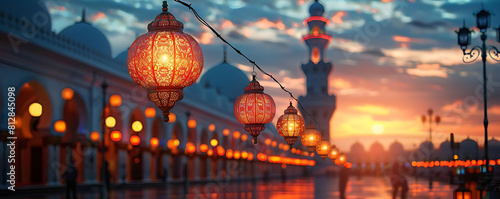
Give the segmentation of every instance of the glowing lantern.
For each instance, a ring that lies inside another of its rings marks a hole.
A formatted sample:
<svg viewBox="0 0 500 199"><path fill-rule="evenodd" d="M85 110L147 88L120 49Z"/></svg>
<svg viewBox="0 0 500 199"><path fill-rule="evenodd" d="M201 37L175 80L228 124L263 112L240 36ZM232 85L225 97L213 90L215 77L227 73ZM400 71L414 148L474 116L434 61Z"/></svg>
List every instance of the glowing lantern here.
<svg viewBox="0 0 500 199"><path fill-rule="evenodd" d="M186 145L186 152L192 154L196 152L196 146L191 142L187 142Z"/></svg>
<svg viewBox="0 0 500 199"><path fill-rule="evenodd" d="M241 154L241 158L246 159L248 158L248 152L246 151L242 151Z"/></svg>
<svg viewBox="0 0 500 199"><path fill-rule="evenodd" d="M271 143L271 139L270 138L266 138L264 142L266 146L269 146Z"/></svg>
<svg viewBox="0 0 500 199"><path fill-rule="evenodd" d="M472 194L470 190L465 187L464 184L460 184L460 186L454 191L453 196L454 199L470 199L472 198Z"/></svg>
<svg viewBox="0 0 500 199"><path fill-rule="evenodd" d="M210 144L212 147L216 147L218 144L218 140L214 138L212 140L211 138Z"/></svg>
<svg viewBox="0 0 500 199"><path fill-rule="evenodd" d="M257 155L257 159L260 161L266 161L267 159L267 155L262 153L258 153Z"/></svg>
<svg viewBox="0 0 500 199"><path fill-rule="evenodd" d="M115 127L116 123L116 119L112 116L108 116L107 118L106 116L105 123L106 127L111 128Z"/></svg>
<svg viewBox="0 0 500 199"><path fill-rule="evenodd" d="M74 95L74 91L71 88L67 87L63 89L61 93L62 98L65 100L70 100L72 99Z"/></svg>
<svg viewBox="0 0 500 199"><path fill-rule="evenodd" d="M169 112L176 102L183 98L183 88L191 85L196 82L199 77L203 67L203 57L201 49L199 45L193 37L183 32L184 25L168 12L168 5L164 0L162 10L164 11L156 16L155 20L148 24L148 33L142 35L135 40L129 49L127 63L130 76L138 85L148 90L148 97L159 108L163 111L163 121L169 122Z"/></svg>
<svg viewBox="0 0 500 199"><path fill-rule="evenodd" d="M226 157L229 159L231 159L233 156L233 150L231 149L227 149L226 153Z"/></svg>
<svg viewBox="0 0 500 199"><path fill-rule="evenodd" d="M242 134L238 131L234 131L236 132L233 132L233 138L235 139L239 139L241 135Z"/></svg>
<svg viewBox="0 0 500 199"><path fill-rule="evenodd" d="M241 136L241 140L244 141L246 141L248 139L248 135L246 134L242 134Z"/></svg>
<svg viewBox="0 0 500 199"><path fill-rule="evenodd" d="M234 152L234 159L238 160L239 158L240 160L241 155L240 151L236 150Z"/></svg>
<svg viewBox="0 0 500 199"><path fill-rule="evenodd" d="M174 150L175 149L179 146L180 142L178 139L171 139L167 141L167 146L170 150Z"/></svg>
<svg viewBox="0 0 500 199"><path fill-rule="evenodd" d="M271 145L272 147L276 147L277 146L277 142L276 141L272 141Z"/></svg>
<svg viewBox="0 0 500 199"><path fill-rule="evenodd" d="M251 153L248 153L248 155L247 160L252 161L254 157L253 153L249 152Z"/></svg>
<svg viewBox="0 0 500 199"><path fill-rule="evenodd" d="M133 125L131 126L133 131L137 133L138 132L140 132L143 128L143 126L141 122L139 121L135 121L131 124Z"/></svg>
<svg viewBox="0 0 500 199"><path fill-rule="evenodd" d="M316 147L321 141L321 133L315 129L314 125L311 122L307 127L302 136L301 137L301 141L303 145L307 147L308 151L312 153L313 152L315 151Z"/></svg>
<svg viewBox="0 0 500 199"><path fill-rule="evenodd" d="M207 152L207 156L212 156L214 152L213 149L209 149Z"/></svg>
<svg viewBox="0 0 500 199"><path fill-rule="evenodd" d="M208 130L212 132L215 131L216 127L215 124L211 124L208 126Z"/></svg>
<svg viewBox="0 0 500 199"><path fill-rule="evenodd" d="M151 147L158 147L159 145L159 139L155 137L153 137L150 139L150 143Z"/></svg>
<svg viewBox="0 0 500 199"><path fill-rule="evenodd" d="M222 156L225 154L225 149L221 146L220 145L216 147L217 155Z"/></svg>
<svg viewBox="0 0 500 199"><path fill-rule="evenodd" d="M290 148L290 146L288 145L284 145L283 148L284 151L288 151Z"/></svg>
<svg viewBox="0 0 500 199"><path fill-rule="evenodd" d="M302 117L303 116L298 115L298 110L293 107L291 101L290 104L288 108L284 111L284 115L280 116L278 120L276 125L278 133L282 136L283 136L285 140L290 146L294 144L298 139L299 136L301 136L305 129L305 123Z"/></svg>
<svg viewBox="0 0 500 199"><path fill-rule="evenodd" d="M155 108L151 107L149 107L145 109L145 116L149 118L153 118L156 114L156 112Z"/></svg>
<svg viewBox="0 0 500 199"><path fill-rule="evenodd" d="M169 114L168 118L169 116L169 121L167 122L171 123L174 123L176 121L176 117L175 113L169 113Z"/></svg>
<svg viewBox="0 0 500 199"><path fill-rule="evenodd" d="M55 131L55 132L60 133L64 133L66 130L66 125L65 121L61 120L59 120L55 122L53 126Z"/></svg>
<svg viewBox="0 0 500 199"><path fill-rule="evenodd" d="M28 107L28 111L31 116L34 117L40 117L42 113L42 105L39 103L35 102L29 105L31 106Z"/></svg>
<svg viewBox="0 0 500 199"><path fill-rule="evenodd" d="M280 143L279 142L278 147L280 150L283 149L283 145L284 144Z"/></svg>
<svg viewBox="0 0 500 199"><path fill-rule="evenodd" d="M92 131L89 136L90 140L94 142L98 142L100 139L100 133L96 131Z"/></svg>
<svg viewBox="0 0 500 199"><path fill-rule="evenodd" d="M338 150L335 145L332 145L330 153L329 152L328 157L333 161L335 161L338 156L338 152L339 154Z"/></svg>
<svg viewBox="0 0 500 199"><path fill-rule="evenodd" d="M196 128L197 124L196 120L192 119L189 119L187 125L188 123L188 127L191 128Z"/></svg>
<svg viewBox="0 0 500 199"><path fill-rule="evenodd" d="M228 129L224 129L222 132L224 136L228 136L230 134L230 130Z"/></svg>
<svg viewBox="0 0 500 199"><path fill-rule="evenodd" d="M208 150L208 145L206 144L201 144L200 147L199 146L201 152L207 152Z"/></svg>
<svg viewBox="0 0 500 199"><path fill-rule="evenodd" d="M116 94L112 95L111 95L109 99L109 102L111 106L116 107L120 106L122 103L122 99L120 95Z"/></svg>
<svg viewBox="0 0 500 199"><path fill-rule="evenodd" d="M236 118L241 124L245 124L245 130L249 132L253 137L253 141L255 145L257 142L257 137L265 128L264 124L271 122L275 115L276 109L274 101L270 95L264 93L264 87L260 85L256 78L255 74L252 81L249 84L244 90L244 94L240 95L235 101L233 110Z"/></svg>
<svg viewBox="0 0 500 199"><path fill-rule="evenodd" d="M137 135L132 135L129 140L129 141L131 145L136 146L140 145L141 141L141 138Z"/></svg>
<svg viewBox="0 0 500 199"><path fill-rule="evenodd" d="M322 140L316 147L316 151L321 158L325 159L327 157L331 150L331 146L329 141L325 140Z"/></svg>
<svg viewBox="0 0 500 199"><path fill-rule="evenodd" d="M110 139L113 141L117 142L121 141L122 137L122 135L120 131L114 130L116 131L112 131L110 134Z"/></svg>

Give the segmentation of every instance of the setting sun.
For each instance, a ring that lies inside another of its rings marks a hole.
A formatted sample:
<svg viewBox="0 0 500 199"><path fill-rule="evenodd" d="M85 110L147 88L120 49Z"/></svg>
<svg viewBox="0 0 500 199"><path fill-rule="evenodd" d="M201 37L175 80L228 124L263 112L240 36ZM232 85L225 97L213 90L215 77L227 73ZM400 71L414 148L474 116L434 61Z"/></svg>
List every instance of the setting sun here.
<svg viewBox="0 0 500 199"><path fill-rule="evenodd" d="M384 129L383 125L379 124L374 124L372 127L372 133L378 135L382 134L384 130Z"/></svg>

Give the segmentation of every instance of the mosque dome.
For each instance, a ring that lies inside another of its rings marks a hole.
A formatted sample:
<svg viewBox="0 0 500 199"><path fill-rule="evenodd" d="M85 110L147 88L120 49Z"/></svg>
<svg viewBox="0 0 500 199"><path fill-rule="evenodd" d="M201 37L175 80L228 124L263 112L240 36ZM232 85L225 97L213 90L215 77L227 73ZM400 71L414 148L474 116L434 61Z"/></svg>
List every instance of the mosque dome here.
<svg viewBox="0 0 500 199"><path fill-rule="evenodd" d="M445 140L447 141L442 142L439 147L439 159L442 160L450 160L452 157L453 156L451 146L451 142L449 140Z"/></svg>
<svg viewBox="0 0 500 199"><path fill-rule="evenodd" d="M224 61L208 70L202 77L200 81L200 85L211 88L215 88L217 92L219 92L227 97L233 103L237 97L244 92L244 88L247 86L250 81L247 75L242 71L236 67L226 62L226 60L224 57Z"/></svg>
<svg viewBox="0 0 500 199"><path fill-rule="evenodd" d="M377 153L383 153L384 151L383 147L381 143L377 141L375 141L370 147L370 152Z"/></svg>
<svg viewBox="0 0 500 199"><path fill-rule="evenodd" d="M84 45L106 57L111 57L111 47L105 35L99 30L90 24L85 21L85 12L83 12L82 17L82 21L76 23L62 30L58 35L75 41L80 43Z"/></svg>
<svg viewBox="0 0 500 199"><path fill-rule="evenodd" d="M363 155L364 152L365 154L365 150L363 145L358 141L356 141L352 146L351 144L350 153L355 154Z"/></svg>
<svg viewBox="0 0 500 199"><path fill-rule="evenodd" d="M472 159L479 158L475 156L478 156L478 146L477 142L467 137L468 138L464 140L460 143L459 152L459 158L462 159Z"/></svg>
<svg viewBox="0 0 500 199"><path fill-rule="evenodd" d="M127 49L119 54L115 57L115 60L122 62L127 63L128 54L129 48L127 48Z"/></svg>
<svg viewBox="0 0 500 199"><path fill-rule="evenodd" d="M394 141L389 147L389 151L388 149L389 155L390 153L392 157L390 158L395 158L400 156L403 155L404 151L404 148L402 144L398 141Z"/></svg>
<svg viewBox="0 0 500 199"><path fill-rule="evenodd" d="M309 11L310 15L313 16L323 16L325 10L323 5L318 2L318 0L317 0L310 6Z"/></svg>
<svg viewBox="0 0 500 199"><path fill-rule="evenodd" d="M47 31L51 31L51 19L49 11L45 5L44 1L32 0L10 0L6 1L0 1L0 12L4 13L5 16L10 16L21 19L25 17L31 24L35 24L35 22L42 24L37 24L43 26L36 26L39 28Z"/></svg>
<svg viewBox="0 0 500 199"><path fill-rule="evenodd" d="M492 138L492 139L488 141L488 148L490 152L488 156L491 158L489 159L500 159L500 154L496 153L493 153L493 151L500 151L500 141L499 141L494 138Z"/></svg>

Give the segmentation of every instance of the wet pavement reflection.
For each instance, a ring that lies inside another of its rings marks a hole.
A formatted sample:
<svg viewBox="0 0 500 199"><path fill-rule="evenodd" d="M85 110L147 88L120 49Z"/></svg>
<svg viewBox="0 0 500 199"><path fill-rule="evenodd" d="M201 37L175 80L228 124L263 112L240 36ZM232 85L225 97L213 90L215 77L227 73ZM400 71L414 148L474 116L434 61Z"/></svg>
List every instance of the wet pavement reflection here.
<svg viewBox="0 0 500 199"><path fill-rule="evenodd" d="M338 177L317 177L315 178L305 178L291 179L286 181L278 180L272 180L267 182L261 181L254 182L250 181L240 182L231 182L221 181L206 183L189 184L188 189L182 184L150 186L146 187L142 185L132 186L128 185L121 187L119 186L111 191L109 198L116 199L145 199L210 198L252 199L257 198L268 198L272 199L287 198L307 199L320 198L339 198ZM359 179L355 177L351 177L348 183L346 193L346 198L351 199L390 199L392 190L388 178L382 176L378 177L363 177ZM409 179L409 187L408 198L415 199L425 198L428 199L451 199L453 190L455 186L451 186L444 183L436 182L433 183L433 189L429 189L429 181L424 179ZM41 199L62 199L66 197L64 191L55 193L25 196L12 198ZM87 190L79 190L78 198L85 199L96 199L100 198L98 188Z"/></svg>

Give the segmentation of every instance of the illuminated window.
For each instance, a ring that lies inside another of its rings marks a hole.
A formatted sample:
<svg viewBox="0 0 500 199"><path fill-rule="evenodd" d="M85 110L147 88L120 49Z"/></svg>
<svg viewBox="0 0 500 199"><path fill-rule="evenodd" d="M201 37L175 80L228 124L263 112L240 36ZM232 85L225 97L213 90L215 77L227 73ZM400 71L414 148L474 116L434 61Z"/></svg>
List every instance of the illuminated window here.
<svg viewBox="0 0 500 199"><path fill-rule="evenodd" d="M315 47L312 49L311 56L311 61L316 64L318 63L320 59L319 50L317 47Z"/></svg>
<svg viewBox="0 0 500 199"><path fill-rule="evenodd" d="M318 26L314 26L313 28L313 32L312 30L314 36L318 36L319 34L319 27Z"/></svg>

